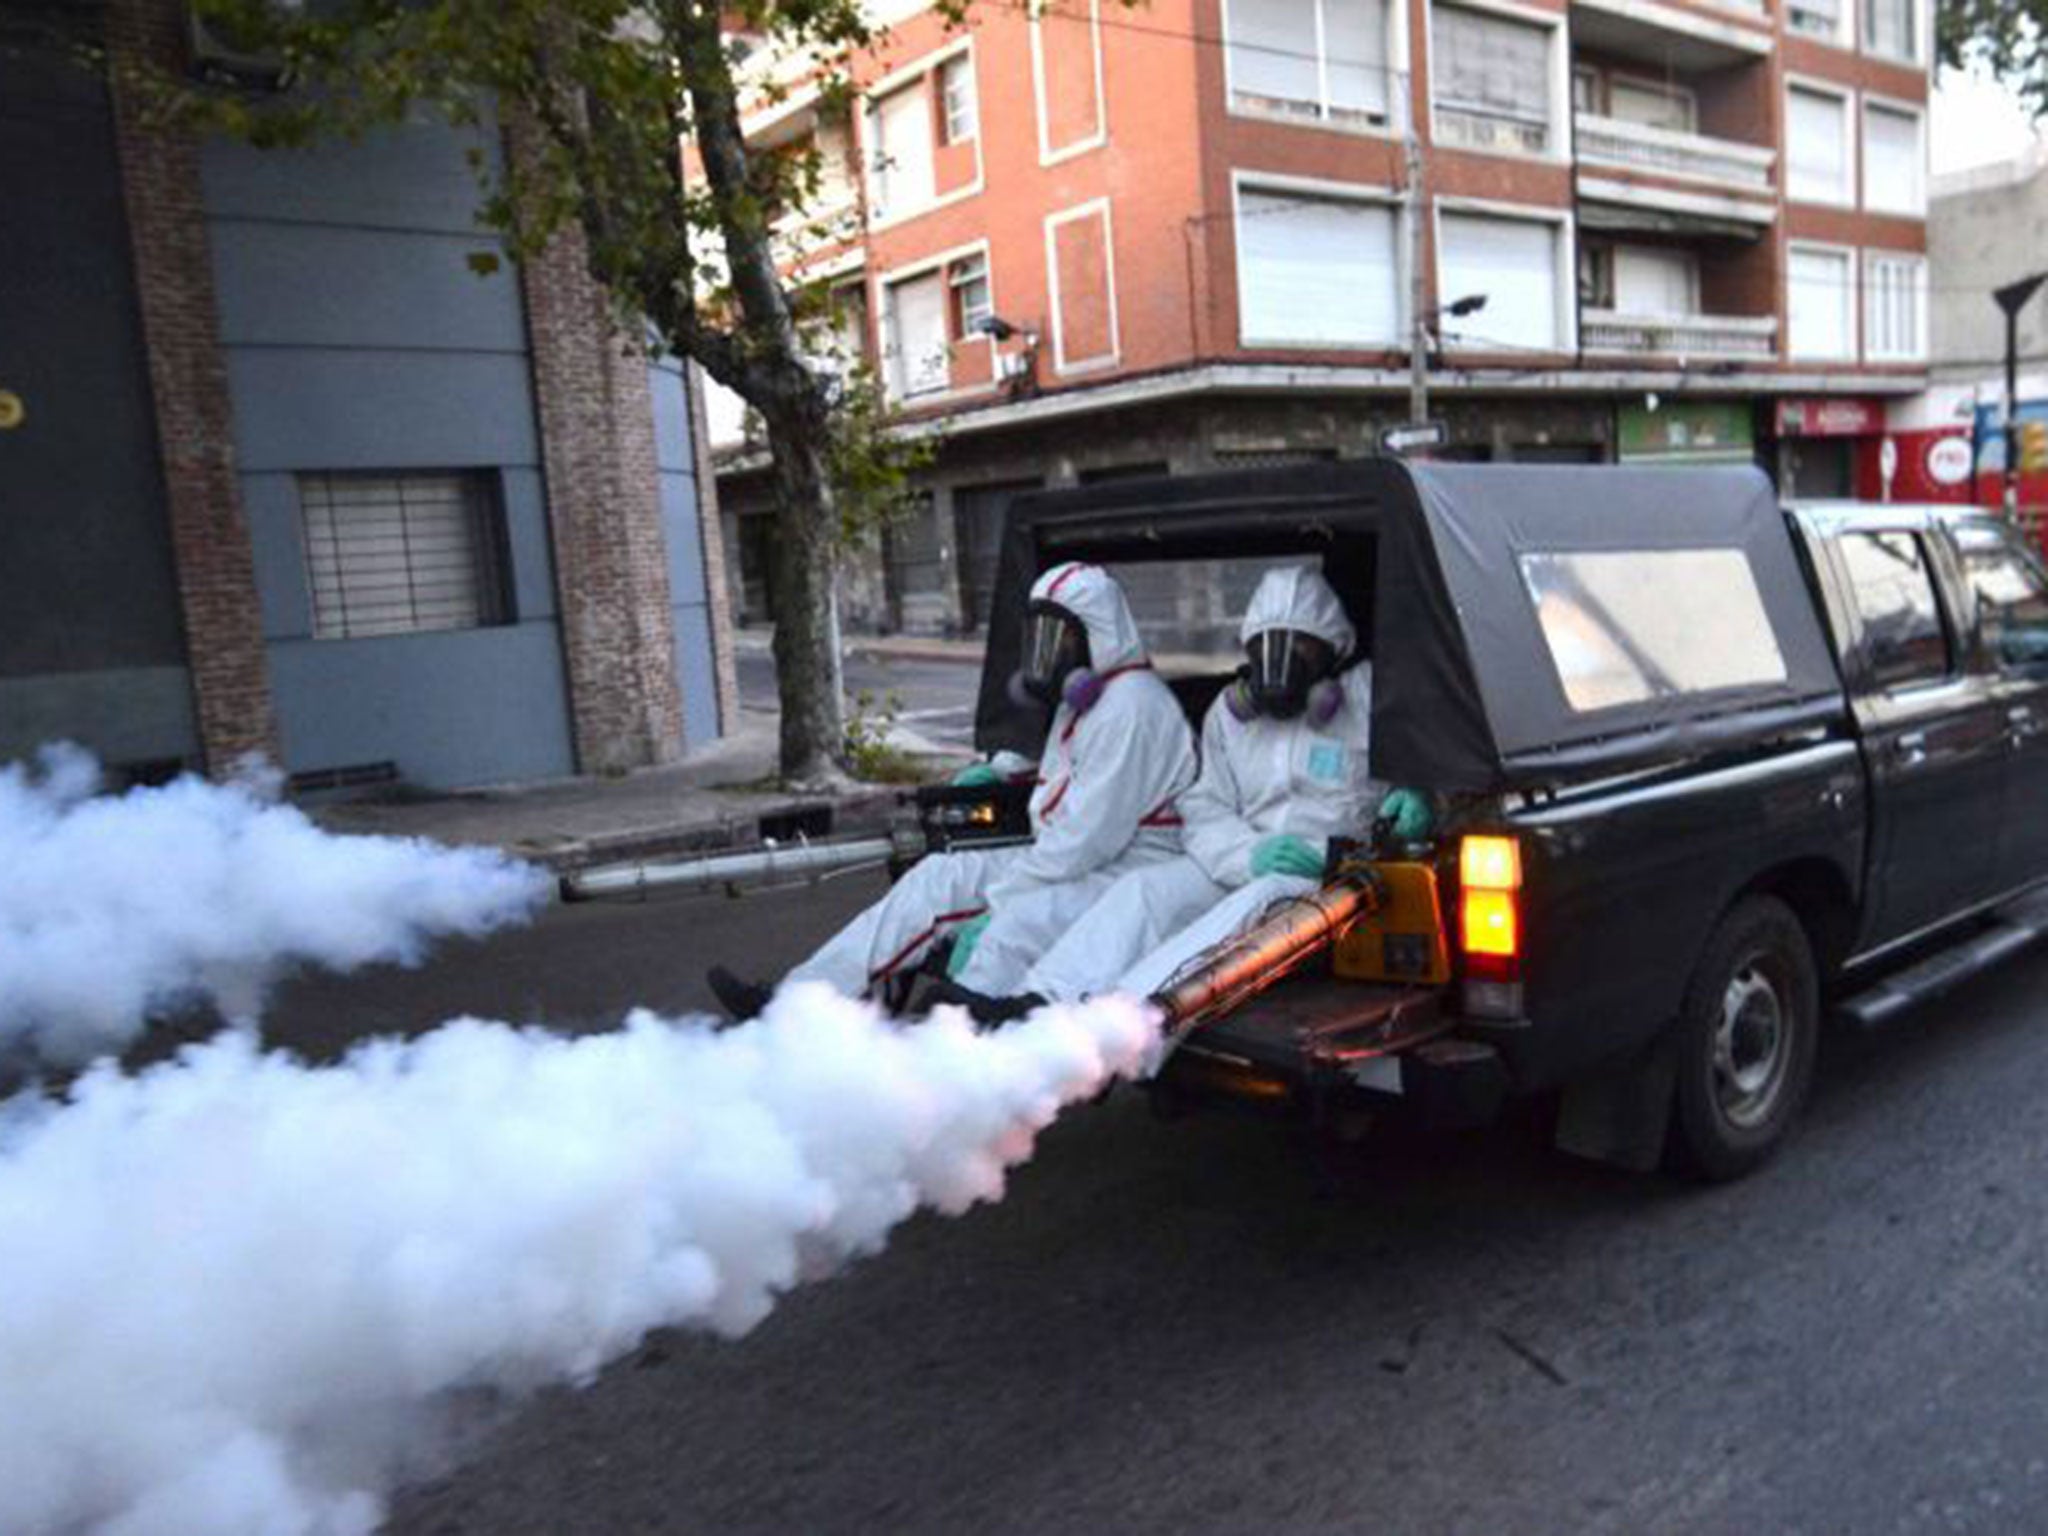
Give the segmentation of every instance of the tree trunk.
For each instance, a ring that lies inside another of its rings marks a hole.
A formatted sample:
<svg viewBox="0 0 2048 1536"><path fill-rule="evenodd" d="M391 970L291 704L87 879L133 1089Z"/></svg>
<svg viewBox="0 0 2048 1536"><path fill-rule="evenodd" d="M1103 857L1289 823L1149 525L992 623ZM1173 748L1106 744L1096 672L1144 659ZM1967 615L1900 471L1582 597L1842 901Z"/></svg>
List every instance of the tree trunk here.
<svg viewBox="0 0 2048 1536"><path fill-rule="evenodd" d="M821 786L841 776L838 765L844 751L843 701L839 695L830 605L833 568L831 535L836 523L825 460L823 427L798 420L768 420L767 433L776 495L773 586L775 628L773 647L781 712L779 769L786 783Z"/></svg>

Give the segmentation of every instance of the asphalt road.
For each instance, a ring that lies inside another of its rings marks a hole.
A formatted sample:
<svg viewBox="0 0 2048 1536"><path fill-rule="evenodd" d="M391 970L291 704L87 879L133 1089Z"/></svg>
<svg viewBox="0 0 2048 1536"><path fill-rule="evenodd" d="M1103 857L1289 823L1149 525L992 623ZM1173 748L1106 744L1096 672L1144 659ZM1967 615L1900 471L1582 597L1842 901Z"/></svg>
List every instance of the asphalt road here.
<svg viewBox="0 0 2048 1536"><path fill-rule="evenodd" d="M980 675L979 667L954 660L932 660L878 657L854 643L845 656L843 671L848 695L869 692L878 703L893 693L900 703L896 718L900 724L941 744L966 748L972 745L973 706ZM773 660L764 646L748 643L735 651L742 708L769 714L777 708Z"/></svg>
<svg viewBox="0 0 2048 1536"><path fill-rule="evenodd" d="M1267 1124L1224 1118L1158 1123L1132 1093L1068 1114L995 1208L908 1224L886 1253L797 1293L743 1341L664 1333L582 1391L549 1390L494 1424L455 1471L401 1496L387 1529L410 1536L657 1532L1664 1532L2012 1531L2048 1528L2048 1116L2048 956L2032 956L1877 1038L1831 1040L1803 1131L1780 1159L1746 1184L1704 1191L1611 1173L1548 1155L1517 1125L1461 1137L1382 1137L1314 1176L1304 1148ZM674 1010L704 1003L701 967L718 958L764 972L788 961L880 888L865 875L811 892L559 910L526 934L447 948L428 970L293 984L279 1001L277 1033L319 1052L365 1030L420 1028L457 1010L602 1028L633 1002Z"/></svg>

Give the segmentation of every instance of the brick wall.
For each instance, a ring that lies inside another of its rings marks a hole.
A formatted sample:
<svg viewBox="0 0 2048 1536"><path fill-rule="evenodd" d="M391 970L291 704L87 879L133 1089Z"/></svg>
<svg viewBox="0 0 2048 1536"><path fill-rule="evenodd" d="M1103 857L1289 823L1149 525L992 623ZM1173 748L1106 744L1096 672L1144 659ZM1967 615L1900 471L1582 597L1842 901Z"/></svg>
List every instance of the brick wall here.
<svg viewBox="0 0 2048 1536"><path fill-rule="evenodd" d="M587 773L613 772L675 761L683 740L652 404L644 355L619 333L608 299L588 272L582 233L572 227L521 268L578 768ZM514 157L531 151L532 132L515 123L508 128L508 148Z"/></svg>
<svg viewBox="0 0 2048 1536"><path fill-rule="evenodd" d="M166 490L166 499L202 748L208 770L219 775L248 751L278 757L249 534L235 475L231 408L220 349L196 139L150 122L130 78L143 68L179 71L184 65L184 0L111 0L105 21L114 70L115 127Z"/></svg>

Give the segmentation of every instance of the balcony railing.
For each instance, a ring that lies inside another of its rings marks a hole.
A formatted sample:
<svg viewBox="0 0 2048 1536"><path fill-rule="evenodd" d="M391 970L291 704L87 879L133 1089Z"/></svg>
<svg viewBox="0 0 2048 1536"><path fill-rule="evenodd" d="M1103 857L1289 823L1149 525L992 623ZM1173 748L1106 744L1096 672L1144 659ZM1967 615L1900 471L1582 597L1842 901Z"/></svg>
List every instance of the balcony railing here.
<svg viewBox="0 0 2048 1536"><path fill-rule="evenodd" d="M1581 163L1680 177L1746 189L1768 190L1776 152L1766 148L1582 113L1575 116L1577 158Z"/></svg>
<svg viewBox="0 0 2048 1536"><path fill-rule="evenodd" d="M1775 356L1777 328L1776 317L1635 314L1588 308L1581 313L1581 342L1584 352L1628 356L1677 356L1767 360Z"/></svg>

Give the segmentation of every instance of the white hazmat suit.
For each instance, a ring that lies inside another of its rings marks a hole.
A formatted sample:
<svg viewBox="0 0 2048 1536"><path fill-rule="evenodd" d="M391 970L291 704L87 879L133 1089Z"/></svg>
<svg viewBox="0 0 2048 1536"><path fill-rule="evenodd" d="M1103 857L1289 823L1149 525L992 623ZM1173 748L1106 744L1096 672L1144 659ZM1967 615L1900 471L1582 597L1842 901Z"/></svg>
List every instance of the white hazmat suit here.
<svg viewBox="0 0 2048 1536"><path fill-rule="evenodd" d="M957 981L991 995L1016 991L1027 969L1123 872L1173 858L1182 846L1178 800L1197 776L1192 734L1180 706L1152 668L1122 590L1097 566L1067 562L1040 575L1031 599L1056 604L1074 617L1086 632L1097 694L1084 709L1063 700L1054 712L1029 808L1034 840L1025 846L929 856L913 866L895 886L786 979L826 981L848 995L860 995L920 963L934 943L985 913L990 917Z"/></svg>
<svg viewBox="0 0 2048 1536"><path fill-rule="evenodd" d="M1220 695L1203 723L1201 776L1181 800L1186 850L1182 856L1134 871L1117 881L1027 974L1023 990L1065 1002L1109 989L1152 995L1193 956L1247 928L1276 900L1315 888L1319 882L1296 875L1252 873L1253 850L1268 837L1289 833L1315 845L1335 834L1363 835L1385 790L1369 772L1371 666L1362 660L1337 674L1342 699L1333 715L1320 725L1309 717L1240 719ZM1245 644L1273 629L1298 630L1331 644L1341 663L1355 652L1356 636L1333 588L1314 570L1289 567L1268 571L1254 593L1240 630Z"/></svg>

